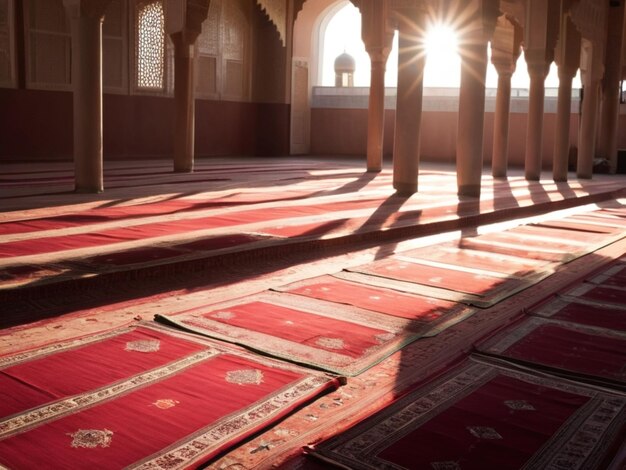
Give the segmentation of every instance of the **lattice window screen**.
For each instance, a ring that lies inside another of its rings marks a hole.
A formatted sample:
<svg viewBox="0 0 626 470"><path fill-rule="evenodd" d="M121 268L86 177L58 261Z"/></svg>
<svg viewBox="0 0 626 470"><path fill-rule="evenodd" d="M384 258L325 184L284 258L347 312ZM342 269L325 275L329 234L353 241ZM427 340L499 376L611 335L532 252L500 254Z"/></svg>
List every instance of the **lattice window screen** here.
<svg viewBox="0 0 626 470"><path fill-rule="evenodd" d="M165 77L167 66L166 46L164 26L164 14L162 0L142 2L137 3L135 24L136 78L136 87L140 90L144 89L165 91L166 82Z"/></svg>
<svg viewBox="0 0 626 470"><path fill-rule="evenodd" d="M113 0L107 8L103 25L103 86L105 91L121 93L127 90L128 63L127 28L127 13L128 9L126 0Z"/></svg>
<svg viewBox="0 0 626 470"><path fill-rule="evenodd" d="M63 5L61 0L28 0L25 2L27 9L26 17L27 55L27 86L35 88L71 89L71 39L69 26Z"/></svg>

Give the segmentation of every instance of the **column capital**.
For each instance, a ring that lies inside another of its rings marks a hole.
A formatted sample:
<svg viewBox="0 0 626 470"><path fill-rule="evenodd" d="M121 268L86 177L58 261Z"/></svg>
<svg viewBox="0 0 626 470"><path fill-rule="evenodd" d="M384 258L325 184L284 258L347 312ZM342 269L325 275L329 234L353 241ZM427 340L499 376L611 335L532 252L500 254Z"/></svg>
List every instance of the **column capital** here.
<svg viewBox="0 0 626 470"><path fill-rule="evenodd" d="M391 50L394 34L394 30L390 23L390 12L388 0L359 0L358 6L361 13L362 37L366 49L372 61L386 61Z"/></svg>
<svg viewBox="0 0 626 470"><path fill-rule="evenodd" d="M550 61L546 56L545 48L541 50L525 50L525 59L527 64L527 68L529 75L533 78L545 79L549 71Z"/></svg>
<svg viewBox="0 0 626 470"><path fill-rule="evenodd" d="M63 4L71 19L72 18L89 17L102 19L108 6L112 0L63 0Z"/></svg>
<svg viewBox="0 0 626 470"><path fill-rule="evenodd" d="M165 27L166 33L173 37L176 34L180 33L181 40L188 44L194 44L202 29L202 23L206 20L211 0L164 0Z"/></svg>

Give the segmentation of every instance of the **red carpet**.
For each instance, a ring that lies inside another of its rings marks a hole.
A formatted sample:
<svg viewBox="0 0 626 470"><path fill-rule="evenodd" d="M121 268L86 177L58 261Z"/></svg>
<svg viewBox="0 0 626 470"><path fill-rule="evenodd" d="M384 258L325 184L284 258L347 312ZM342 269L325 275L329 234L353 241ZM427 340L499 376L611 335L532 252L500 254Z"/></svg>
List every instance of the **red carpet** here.
<svg viewBox="0 0 626 470"><path fill-rule="evenodd" d="M619 331L626 333L626 307L622 309L589 301L570 299L560 297L551 300L543 304L532 309L530 313L544 317L550 318Z"/></svg>
<svg viewBox="0 0 626 470"><path fill-rule="evenodd" d="M407 344L419 338L429 329L427 325L370 311L282 293L265 293L178 314L157 316L157 320L196 332L203 335L239 344L272 356L349 376L357 375Z"/></svg>
<svg viewBox="0 0 626 470"><path fill-rule="evenodd" d="M416 260L412 262L394 258L390 258L354 268L349 268L349 272L358 273L381 277L392 281L383 286L400 290L450 300L461 301L481 307L488 307L511 295L524 289L548 275L548 272L537 272L523 277L489 274L474 271L466 270L459 266L451 266L447 268L420 263ZM404 284L395 284L394 281L399 281Z"/></svg>
<svg viewBox="0 0 626 470"><path fill-rule="evenodd" d="M471 359L442 377L410 393L365 421L311 450L312 455L324 461L352 469L403 469L468 470L536 468L567 468L606 469L621 443L626 420L626 398L560 380L502 368Z"/></svg>
<svg viewBox="0 0 626 470"><path fill-rule="evenodd" d="M184 468L204 462L270 424L325 390L338 386L338 380L326 375L252 356L239 350L161 328L145 326L128 329L60 344L52 344L42 349L0 359L0 377L3 394L0 423L0 465L10 468L122 468L139 464L156 469Z"/></svg>
<svg viewBox="0 0 626 470"><path fill-rule="evenodd" d="M459 242L437 244L435 250L433 246L428 246L410 251L402 252L398 257L415 259L419 262L420 259L467 268L518 276L523 276L539 269L540 267L545 266L544 262L526 259L522 257L510 256L499 254L484 250L469 249L463 247L459 247Z"/></svg>
<svg viewBox="0 0 626 470"><path fill-rule="evenodd" d="M565 297L571 297L575 299L589 300L601 304L609 306L616 306L622 308L626 308L626 289L618 287L598 285L591 283L582 283L582 284L565 293Z"/></svg>
<svg viewBox="0 0 626 470"><path fill-rule="evenodd" d="M474 310L467 307L465 305L429 297L408 294L349 281L330 276L321 276L282 287L276 290L332 302L349 305L418 322L423 322L430 326L429 335L438 332L442 328L459 321L474 313Z"/></svg>
<svg viewBox="0 0 626 470"><path fill-rule="evenodd" d="M40 237L41 238L10 241L0 244L0 258L5 258L39 254L90 247L94 247L163 236L171 236L194 231L221 228L287 218L325 214L336 211L367 209L376 207L382 200L381 198L322 204L280 207L232 212L197 218L186 218L178 220L149 223L99 231L69 235Z"/></svg>
<svg viewBox="0 0 626 470"><path fill-rule="evenodd" d="M539 318L531 318L506 330L478 346L478 351L520 361L533 366L546 367L556 373L562 373L583 380L590 378L605 379L626 386L626 377L624 373L626 362L626 334L565 322L551 321Z"/></svg>

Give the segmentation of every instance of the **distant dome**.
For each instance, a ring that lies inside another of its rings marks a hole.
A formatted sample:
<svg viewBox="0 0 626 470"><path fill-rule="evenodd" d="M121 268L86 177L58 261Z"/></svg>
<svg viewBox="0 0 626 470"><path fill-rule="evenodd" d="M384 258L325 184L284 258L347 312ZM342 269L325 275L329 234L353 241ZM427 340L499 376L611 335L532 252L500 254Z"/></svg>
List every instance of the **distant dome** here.
<svg viewBox="0 0 626 470"><path fill-rule="evenodd" d="M344 52L335 59L334 66L335 71L337 74L342 73L354 73L356 66L355 59L348 53Z"/></svg>

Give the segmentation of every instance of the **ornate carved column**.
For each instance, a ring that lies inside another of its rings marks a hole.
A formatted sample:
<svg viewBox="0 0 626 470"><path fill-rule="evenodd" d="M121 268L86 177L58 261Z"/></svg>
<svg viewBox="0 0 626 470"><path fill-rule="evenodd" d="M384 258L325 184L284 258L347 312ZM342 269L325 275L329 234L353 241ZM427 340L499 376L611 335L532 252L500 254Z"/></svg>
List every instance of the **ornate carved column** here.
<svg viewBox="0 0 626 470"><path fill-rule="evenodd" d="M542 167L543 119L545 91L545 79L548 73L550 64L553 58L553 52L556 40L556 27L559 23L553 24L558 18L560 5L556 2L546 2L542 0L528 0L527 4L524 48L528 71L530 78L528 119L525 155L525 175L527 180L539 180Z"/></svg>
<svg viewBox="0 0 626 470"><path fill-rule="evenodd" d="M502 15L498 19L491 43L491 60L498 73L498 83L494 121L493 149L492 162L492 176L497 177L506 177L508 164L508 143L511 85L511 77L515 70L517 61L521 51L522 32L521 28Z"/></svg>
<svg viewBox="0 0 626 470"><path fill-rule="evenodd" d="M485 84L487 65L487 43L493 33L499 12L497 8L498 2L486 1L479 1L467 2L466 11L473 14L459 36L459 50L461 58L461 75L459 95L458 130L456 153L456 163L458 192L460 196L480 197L483 160L483 133L485 98Z"/></svg>
<svg viewBox="0 0 626 470"><path fill-rule="evenodd" d="M371 75L368 114L367 161L367 170L371 172L378 172L382 170L383 149L385 84L384 80L387 60L392 46L393 31L389 26L389 0L360 0L357 4L361 12L362 24L362 38L371 61Z"/></svg>
<svg viewBox="0 0 626 470"><path fill-rule="evenodd" d="M64 5L70 20L72 40L73 121L74 142L75 192L94 193L103 192L103 145L102 122L102 24L106 8L111 0L64 0Z"/></svg>
<svg viewBox="0 0 626 470"><path fill-rule="evenodd" d="M398 25L399 35L398 76L396 115L393 161L393 185L397 192L403 194L411 194L417 191L418 183L423 86L423 80L425 61L424 39L425 17L426 13L420 1L403 1L403 8L397 8L394 13Z"/></svg>
<svg viewBox="0 0 626 470"><path fill-rule="evenodd" d="M195 43L201 31L203 22L207 17L210 0L165 0L165 27L174 44L174 60L175 86L174 90L175 108L174 157L174 172L193 172L194 162L195 103L194 94L194 61Z"/></svg>
<svg viewBox="0 0 626 470"><path fill-rule="evenodd" d="M624 0L610 3L607 28L605 67L605 73L602 82L602 108L600 134L598 141L599 154L609 160L612 174L616 171L617 161L617 140L618 128L620 83L624 25Z"/></svg>
<svg viewBox="0 0 626 470"><path fill-rule="evenodd" d="M558 66L559 83L553 161L553 181L567 181L568 175L569 145L572 89L572 81L578 69L580 58L580 35L564 9L562 9L561 18L560 35L555 52L555 60Z"/></svg>
<svg viewBox="0 0 626 470"><path fill-rule="evenodd" d="M584 92L582 99L582 110L580 118L577 172L578 178L592 178L593 160L595 156L598 109L598 97L600 82L604 73L604 44L606 40L608 6L609 2L601 0L579 0L571 4L571 19L582 35L580 62L580 67Z"/></svg>

